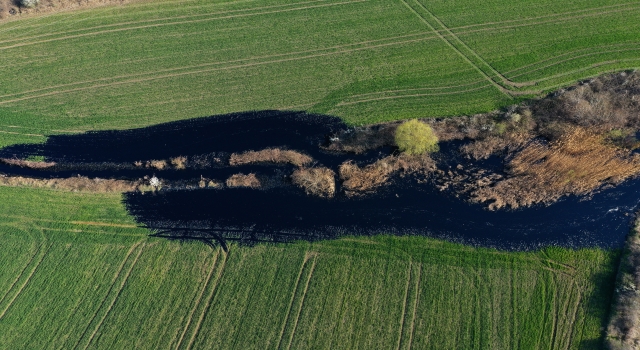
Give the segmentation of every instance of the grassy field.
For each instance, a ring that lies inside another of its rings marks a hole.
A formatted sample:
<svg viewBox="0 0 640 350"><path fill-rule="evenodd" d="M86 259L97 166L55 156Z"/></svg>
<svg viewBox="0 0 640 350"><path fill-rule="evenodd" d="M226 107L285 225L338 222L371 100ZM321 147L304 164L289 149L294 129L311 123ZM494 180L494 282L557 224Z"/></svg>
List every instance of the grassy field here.
<svg viewBox="0 0 640 350"><path fill-rule="evenodd" d="M119 195L86 194L3 187L0 191L0 237L2 253L0 257L0 348L15 349L103 348L114 349L149 348L239 349L262 348L360 348L509 349L572 349L597 348L611 295L617 253L598 250L574 251L554 248L532 253L509 253L468 247L420 237L361 237L322 242L248 247L231 246L229 253L197 243L182 243L151 238L130 219L120 205Z"/></svg>
<svg viewBox="0 0 640 350"><path fill-rule="evenodd" d="M639 2L592 0L488 0L295 0L181 1L165 0L30 16L0 22L0 147L18 143L43 142L49 134L138 127L169 121L239 111L270 109L302 110L339 116L352 125L413 117L446 116L489 111L603 72L640 67ZM120 195L67 193L58 191L0 187L0 349L256 348L327 348L542 349L598 349L613 286L617 253L612 251L548 249L529 253L509 253L467 247L419 237L363 237L321 242L249 247L232 246L228 254L201 244L172 242L148 237L124 211Z"/></svg>
<svg viewBox="0 0 640 350"><path fill-rule="evenodd" d="M38 142L51 133L141 126L172 120L239 111L267 109L294 109L337 115L354 124L413 117L438 116L483 112L607 71L639 67L640 24L637 20L640 8L637 2L595 0L583 1L528 0L479 2L471 0L448 1L442 0L339 0L183 1L138 1L127 5L34 16L0 22L0 146L18 142Z"/></svg>

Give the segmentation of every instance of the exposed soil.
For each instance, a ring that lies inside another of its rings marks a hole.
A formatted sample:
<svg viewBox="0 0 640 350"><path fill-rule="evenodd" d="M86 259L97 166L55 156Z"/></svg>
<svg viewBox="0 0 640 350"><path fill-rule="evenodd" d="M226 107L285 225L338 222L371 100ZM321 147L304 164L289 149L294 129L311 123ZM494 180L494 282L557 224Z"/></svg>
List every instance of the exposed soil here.
<svg viewBox="0 0 640 350"><path fill-rule="evenodd" d="M120 5L131 2L133 0L40 0L36 6L31 8L20 6L20 1L16 0L0 0L0 20L3 19L18 18L23 16L27 16L39 13L52 13L77 9L97 7L109 5Z"/></svg>

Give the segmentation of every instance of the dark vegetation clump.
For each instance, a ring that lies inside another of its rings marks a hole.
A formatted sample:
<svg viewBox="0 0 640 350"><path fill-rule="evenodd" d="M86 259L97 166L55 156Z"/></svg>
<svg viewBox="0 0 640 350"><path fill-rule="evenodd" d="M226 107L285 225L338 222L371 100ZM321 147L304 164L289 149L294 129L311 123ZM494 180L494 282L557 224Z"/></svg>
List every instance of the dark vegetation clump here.
<svg viewBox="0 0 640 350"><path fill-rule="evenodd" d="M335 172L329 168L323 167L318 167L314 168L302 168L295 170L291 176L291 179L294 184L304 189L307 194L316 196L329 198L334 196L336 191L335 178Z"/></svg>
<svg viewBox="0 0 640 350"><path fill-rule="evenodd" d="M640 228L637 221L635 226L627 241L620 264L619 270L616 283L616 287L611 315L612 315L606 330L605 347L610 350L640 349Z"/></svg>
<svg viewBox="0 0 640 350"><path fill-rule="evenodd" d="M285 164L291 164L299 167L309 165L313 160L310 156L291 150L287 150L276 148L269 148L259 151L248 151L241 153L233 153L229 160L229 165L236 166L249 164L262 163Z"/></svg>
<svg viewBox="0 0 640 350"><path fill-rule="evenodd" d="M395 135L398 122L387 123L345 130L331 138L331 142L327 145L322 147L326 150L336 152L362 154L367 151L387 146L391 146L395 145Z"/></svg>

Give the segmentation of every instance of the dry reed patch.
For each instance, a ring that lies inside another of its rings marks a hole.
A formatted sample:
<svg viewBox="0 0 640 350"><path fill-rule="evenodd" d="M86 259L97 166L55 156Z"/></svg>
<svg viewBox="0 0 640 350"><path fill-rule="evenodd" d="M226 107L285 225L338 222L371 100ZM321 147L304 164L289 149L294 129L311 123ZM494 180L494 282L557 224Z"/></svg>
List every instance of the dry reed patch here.
<svg viewBox="0 0 640 350"><path fill-rule="evenodd" d="M36 169L43 169L52 167L57 164L54 162L44 162L32 161L16 159L0 158L0 162L5 164L27 168Z"/></svg>
<svg viewBox="0 0 640 350"><path fill-rule="evenodd" d="M513 132L498 136L492 135L479 140L467 143L460 147L460 152L476 160L485 159L498 152L506 151L507 152L513 152L521 148L529 142L533 138L532 134L525 132Z"/></svg>
<svg viewBox="0 0 640 350"><path fill-rule="evenodd" d="M324 167L320 167L316 168L303 168L295 170L291 176L292 182L296 185L304 189L307 194L323 197L333 197L335 194L335 172L328 168Z"/></svg>
<svg viewBox="0 0 640 350"><path fill-rule="evenodd" d="M230 165L235 166L258 163L292 164L298 166L304 166L310 164L313 160L312 158L304 154L294 151L275 148L270 148L258 151L249 151L241 153L233 153L230 158L229 163Z"/></svg>
<svg viewBox="0 0 640 350"><path fill-rule="evenodd" d="M583 195L591 192L606 183L615 184L640 173L640 159L629 152L604 143L602 136L583 128L576 128L549 144L532 143L515 156L508 164L507 171L510 176L491 187L479 188L471 193L473 202L491 202L490 209L509 207L516 208L537 203L551 203L563 196L570 194Z"/></svg>
<svg viewBox="0 0 640 350"><path fill-rule="evenodd" d="M229 187L240 187L259 188L261 187L261 183L254 173L246 174L238 173L240 174L235 174L230 177L226 180L226 185Z"/></svg>
<svg viewBox="0 0 640 350"><path fill-rule="evenodd" d="M369 192L388 182L391 175L397 172L404 174L417 173L428 173L436 169L435 163L428 155L412 156L405 154L401 154L397 156L388 156L364 167L360 167L351 161L343 162L339 168L339 174L344 188L347 195L354 195Z"/></svg>
<svg viewBox="0 0 640 350"><path fill-rule="evenodd" d="M9 186L15 186L41 188L48 188L68 191L97 192L103 193L112 192L127 192L136 190L142 183L139 181L134 181L107 179L96 178L92 179L85 177L59 178L49 179L40 179L16 176L17 177L4 176L0 176L0 185Z"/></svg>
<svg viewBox="0 0 640 350"><path fill-rule="evenodd" d="M22 7L17 5L16 1L8 0L0 0L0 19L6 18L16 14L25 15L35 13L47 13L65 11L83 8L90 8L109 5L122 5L130 2L130 0L42 0L33 8Z"/></svg>

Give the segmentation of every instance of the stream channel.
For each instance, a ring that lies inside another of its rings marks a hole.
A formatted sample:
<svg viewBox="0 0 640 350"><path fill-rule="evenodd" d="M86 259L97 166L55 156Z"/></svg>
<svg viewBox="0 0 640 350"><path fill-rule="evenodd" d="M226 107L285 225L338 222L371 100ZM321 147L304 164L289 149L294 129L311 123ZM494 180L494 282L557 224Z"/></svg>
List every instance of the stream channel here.
<svg viewBox="0 0 640 350"><path fill-rule="evenodd" d="M551 245L576 248L589 247L615 248L622 247L640 200L640 179L630 180L614 188L603 189L588 198L569 196L552 205L513 210L488 211L484 205L468 203L449 190L439 191L430 180L421 184L411 177L394 177L391 182L374 193L362 197L348 198L337 183L337 196L329 199L310 196L294 186L278 186L266 189L228 188L219 189L163 190L152 193L130 192L124 194L123 204L142 226L150 227L159 236L174 239L195 239L214 244L235 241L246 244L260 242L331 239L347 235L372 235L376 234L421 235L467 244L510 250L529 250ZM101 131L70 135L53 135L43 144L13 145L0 150L0 158L39 156L63 165L56 169L33 169L0 164L0 174L41 178L81 176L132 180L154 175L167 182L202 178L223 180L236 173L255 173L260 176L285 179L295 168L290 165L252 165L231 167L224 163L231 153L275 147L282 147L308 154L319 164L337 171L339 164L349 159L361 164L368 164L391 153L391 148L380 149L361 155L329 153L318 147L332 135L349 128L337 118L300 112L258 111L207 117L166 123L138 129ZM179 156L198 156L209 163L205 166L160 170L133 166L134 162L142 160L167 159ZM439 168L445 170L469 161L461 158L456 151L460 143L441 143L441 151L435 157ZM501 162L491 159L478 166L497 169L502 167Z"/></svg>

